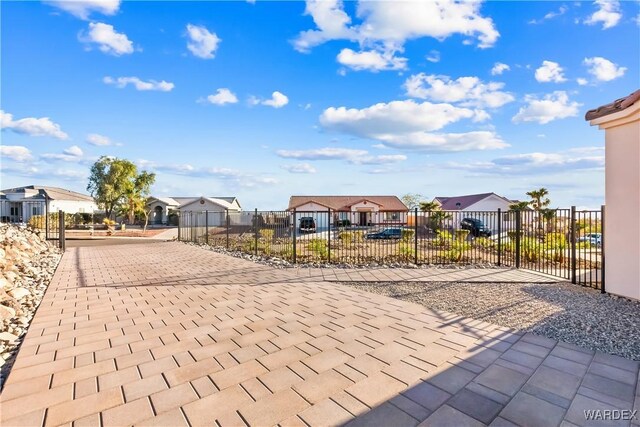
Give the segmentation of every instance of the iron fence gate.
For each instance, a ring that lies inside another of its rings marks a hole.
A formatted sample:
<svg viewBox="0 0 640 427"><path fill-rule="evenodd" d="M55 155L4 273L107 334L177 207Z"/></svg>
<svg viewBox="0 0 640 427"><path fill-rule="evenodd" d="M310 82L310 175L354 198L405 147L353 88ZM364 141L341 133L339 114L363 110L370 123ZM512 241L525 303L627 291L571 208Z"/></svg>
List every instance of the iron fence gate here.
<svg viewBox="0 0 640 427"><path fill-rule="evenodd" d="M48 203L44 200L36 201L20 201L16 202L3 200L0 205L1 218L1 222L6 223L23 224L35 230L39 230L43 233L46 240L54 242L59 247L64 250L65 248L65 228L70 220L70 216L62 211L50 212Z"/></svg>
<svg viewBox="0 0 640 427"><path fill-rule="evenodd" d="M603 207L598 211L577 211L574 207L570 209L555 209L515 211L400 211L388 212L327 210L323 211L252 211L240 212L218 211L200 211L182 212L179 219L178 239L224 247L230 250L256 255L281 258L296 263L386 264L481 265L523 268L570 280L574 283L604 290Z"/></svg>

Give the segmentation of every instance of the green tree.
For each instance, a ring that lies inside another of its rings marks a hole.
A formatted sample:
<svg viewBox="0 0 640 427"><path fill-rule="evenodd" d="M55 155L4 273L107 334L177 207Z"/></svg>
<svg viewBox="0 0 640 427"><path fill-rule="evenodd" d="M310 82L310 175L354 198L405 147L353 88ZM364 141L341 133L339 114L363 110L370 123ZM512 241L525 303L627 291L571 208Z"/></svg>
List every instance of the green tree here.
<svg viewBox="0 0 640 427"><path fill-rule="evenodd" d="M136 215L143 215L146 211L146 206L151 186L155 181L155 174L143 171L135 177L133 185L126 194L125 199L125 203L127 207L127 213L130 225L135 221ZM148 221L148 213L146 216Z"/></svg>
<svg viewBox="0 0 640 427"><path fill-rule="evenodd" d="M539 212L546 208L550 205L550 199L547 197L549 193L547 189L543 187L537 190L533 190L526 193L531 199L530 203L533 209Z"/></svg>
<svg viewBox="0 0 640 427"><path fill-rule="evenodd" d="M106 217L110 218L114 210L126 201L138 196L142 197L146 193L148 193L150 186L155 180L155 174L144 171L139 175L135 164L128 160L105 156L102 156L92 165L87 189L98 204L104 209Z"/></svg>
<svg viewBox="0 0 640 427"><path fill-rule="evenodd" d="M419 206L424 198L425 197L421 194L417 193L408 193L401 197L401 201L411 210L416 209L414 208L420 207Z"/></svg>
<svg viewBox="0 0 640 427"><path fill-rule="evenodd" d="M419 205L420 210L424 212L431 211L437 211L441 209L440 204L434 201L430 201L432 202L420 202Z"/></svg>
<svg viewBox="0 0 640 427"><path fill-rule="evenodd" d="M509 209L513 211L523 211L529 208L530 202L524 201L520 201L522 202L516 202L512 203L509 205Z"/></svg>

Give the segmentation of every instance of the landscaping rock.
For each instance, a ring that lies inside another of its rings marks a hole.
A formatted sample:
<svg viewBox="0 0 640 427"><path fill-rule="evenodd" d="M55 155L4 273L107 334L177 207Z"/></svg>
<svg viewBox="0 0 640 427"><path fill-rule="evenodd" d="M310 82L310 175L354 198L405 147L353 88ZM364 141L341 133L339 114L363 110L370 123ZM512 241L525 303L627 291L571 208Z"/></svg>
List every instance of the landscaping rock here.
<svg viewBox="0 0 640 427"><path fill-rule="evenodd" d="M0 360L2 360L0 374L0 390L11 367L13 360L29 324L38 306L53 275L61 257L60 250L47 241L42 233L25 227L6 224L0 224Z"/></svg>

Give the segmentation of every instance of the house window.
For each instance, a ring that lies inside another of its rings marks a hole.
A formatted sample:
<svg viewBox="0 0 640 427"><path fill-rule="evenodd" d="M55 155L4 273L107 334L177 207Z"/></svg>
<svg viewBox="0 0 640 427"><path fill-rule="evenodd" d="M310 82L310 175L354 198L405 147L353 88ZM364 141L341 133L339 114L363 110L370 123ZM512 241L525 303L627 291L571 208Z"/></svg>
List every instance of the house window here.
<svg viewBox="0 0 640 427"><path fill-rule="evenodd" d="M17 216L18 214L18 208L14 206L10 208L10 215L13 216Z"/></svg>
<svg viewBox="0 0 640 427"><path fill-rule="evenodd" d="M349 219L349 212L338 212L338 219L341 220Z"/></svg>
<svg viewBox="0 0 640 427"><path fill-rule="evenodd" d="M41 210L40 206L33 206L32 209L32 215L41 215Z"/></svg>
<svg viewBox="0 0 640 427"><path fill-rule="evenodd" d="M385 220L390 221L396 221L400 219L400 213L398 212L385 212Z"/></svg>

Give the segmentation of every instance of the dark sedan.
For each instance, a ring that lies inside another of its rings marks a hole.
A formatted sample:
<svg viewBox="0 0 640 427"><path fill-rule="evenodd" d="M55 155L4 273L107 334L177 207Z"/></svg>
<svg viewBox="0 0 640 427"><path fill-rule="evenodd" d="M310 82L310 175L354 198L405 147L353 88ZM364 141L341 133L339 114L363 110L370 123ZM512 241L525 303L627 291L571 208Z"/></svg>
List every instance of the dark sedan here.
<svg viewBox="0 0 640 427"><path fill-rule="evenodd" d="M388 228L377 232L371 233L366 234L365 239L400 239L402 236L402 230L398 228Z"/></svg>

